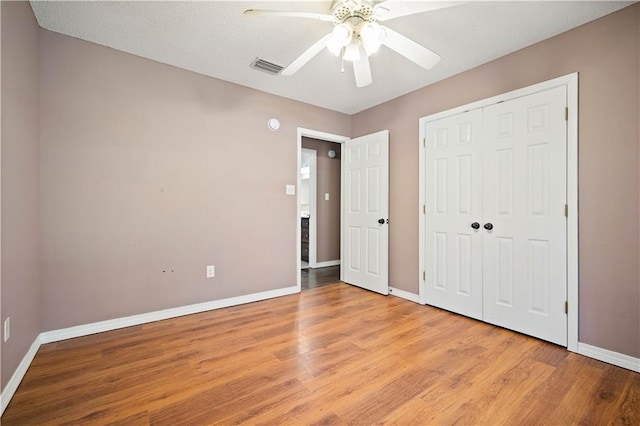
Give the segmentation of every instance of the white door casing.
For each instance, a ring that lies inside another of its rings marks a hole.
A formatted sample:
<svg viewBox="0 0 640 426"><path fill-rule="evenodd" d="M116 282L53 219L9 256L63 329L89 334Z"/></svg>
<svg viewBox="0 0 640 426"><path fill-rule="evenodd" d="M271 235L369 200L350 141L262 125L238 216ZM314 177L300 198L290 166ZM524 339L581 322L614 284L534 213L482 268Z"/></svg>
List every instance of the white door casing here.
<svg viewBox="0 0 640 426"><path fill-rule="evenodd" d="M388 280L389 203L388 198L389 183L388 146L388 130L349 140L343 147L343 184L342 262L341 279L345 282L386 295L389 291Z"/></svg>
<svg viewBox="0 0 640 426"><path fill-rule="evenodd" d="M478 109L425 124L425 134L428 141L426 159L427 180L426 185L426 267L426 291L428 304L478 319L482 319L482 232L479 228L482 215L482 110Z"/></svg>
<svg viewBox="0 0 640 426"><path fill-rule="evenodd" d="M565 117L567 98L565 86L549 90L484 108L484 149L483 176L484 196L482 220L494 227L490 230L483 229L483 278L484 298L483 309L485 321L562 345L567 346L567 332L565 311L567 270L567 251L565 205L567 201L566 178L567 146L567 124Z"/></svg>

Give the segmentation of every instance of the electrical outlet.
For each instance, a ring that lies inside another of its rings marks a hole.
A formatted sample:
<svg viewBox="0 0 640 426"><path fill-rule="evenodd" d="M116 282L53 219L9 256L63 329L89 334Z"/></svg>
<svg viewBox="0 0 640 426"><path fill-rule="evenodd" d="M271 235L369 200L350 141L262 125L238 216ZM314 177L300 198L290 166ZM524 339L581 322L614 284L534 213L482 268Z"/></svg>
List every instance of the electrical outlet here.
<svg viewBox="0 0 640 426"><path fill-rule="evenodd" d="M6 342L9 340L10 336L10 317L7 317L4 322L4 331L3 336L4 334L4 342Z"/></svg>
<svg viewBox="0 0 640 426"><path fill-rule="evenodd" d="M215 276L215 266L213 265L208 265L206 268L206 276L207 278L211 278Z"/></svg>

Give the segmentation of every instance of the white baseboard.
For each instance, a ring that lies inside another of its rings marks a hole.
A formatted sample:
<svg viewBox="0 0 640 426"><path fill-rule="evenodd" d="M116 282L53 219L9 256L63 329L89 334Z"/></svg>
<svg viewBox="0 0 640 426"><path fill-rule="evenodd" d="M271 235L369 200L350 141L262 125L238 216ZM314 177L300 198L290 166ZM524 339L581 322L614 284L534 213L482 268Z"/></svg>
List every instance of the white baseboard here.
<svg viewBox="0 0 640 426"><path fill-rule="evenodd" d="M0 416L2 415L16 391L23 378L31 364L37 352L41 345L40 335L38 335L16 369L11 378L3 390L0 396Z"/></svg>
<svg viewBox="0 0 640 426"><path fill-rule="evenodd" d="M617 366L640 373L640 359L616 352L582 343L578 341L578 348L577 353L592 358Z"/></svg>
<svg viewBox="0 0 640 426"><path fill-rule="evenodd" d="M318 268L334 266L340 265L341 261L339 259L337 260L332 260L328 261L316 262L316 264L311 268Z"/></svg>
<svg viewBox="0 0 640 426"><path fill-rule="evenodd" d="M403 290L398 289L393 287L389 287L389 293L392 295L411 301L420 304L420 299L418 294L411 293Z"/></svg>
<svg viewBox="0 0 640 426"><path fill-rule="evenodd" d="M41 343L43 344L123 328L166 319L244 304L268 299L293 294L299 292L298 286L289 287L219 300L190 305L120 318L55 330L41 333Z"/></svg>

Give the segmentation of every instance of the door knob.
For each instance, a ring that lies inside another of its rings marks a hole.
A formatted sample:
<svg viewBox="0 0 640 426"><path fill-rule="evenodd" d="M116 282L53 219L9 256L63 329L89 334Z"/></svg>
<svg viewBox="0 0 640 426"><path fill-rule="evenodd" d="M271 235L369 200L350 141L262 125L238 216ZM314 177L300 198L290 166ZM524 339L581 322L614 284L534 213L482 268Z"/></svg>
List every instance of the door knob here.
<svg viewBox="0 0 640 426"><path fill-rule="evenodd" d="M471 224L471 227L475 230L479 229L480 228L480 224L477 222L475 222Z"/></svg>
<svg viewBox="0 0 640 426"><path fill-rule="evenodd" d="M492 230L493 228L493 227L492 223L488 223L484 224L484 229L488 230Z"/></svg>
<svg viewBox="0 0 640 426"><path fill-rule="evenodd" d="M384 224L385 223L385 219L381 218L382 219L378 219L378 223L380 224Z"/></svg>

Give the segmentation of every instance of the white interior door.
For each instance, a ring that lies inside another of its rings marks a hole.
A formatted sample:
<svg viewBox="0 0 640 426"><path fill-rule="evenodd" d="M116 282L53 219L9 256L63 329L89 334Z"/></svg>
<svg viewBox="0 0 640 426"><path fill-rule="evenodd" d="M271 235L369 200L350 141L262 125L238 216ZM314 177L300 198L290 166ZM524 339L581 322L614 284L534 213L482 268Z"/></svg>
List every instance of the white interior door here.
<svg viewBox="0 0 640 426"><path fill-rule="evenodd" d="M565 113L567 102L566 87L560 87L484 108L484 149L483 256L484 320L514 330L565 346L567 342L567 319L565 311L567 273L566 228L565 206L567 198L566 182L567 140Z"/></svg>
<svg viewBox="0 0 640 426"><path fill-rule="evenodd" d="M432 122L426 123L426 166L427 174L426 197L426 271L427 304L435 306L478 319L482 319L482 232L480 228L482 215L482 110L478 109Z"/></svg>
<svg viewBox="0 0 640 426"><path fill-rule="evenodd" d="M352 139L343 145L343 173L344 177L343 194L344 217L342 228L343 253L341 267L342 281L383 294L388 294L388 187L389 168L388 163L388 130Z"/></svg>

